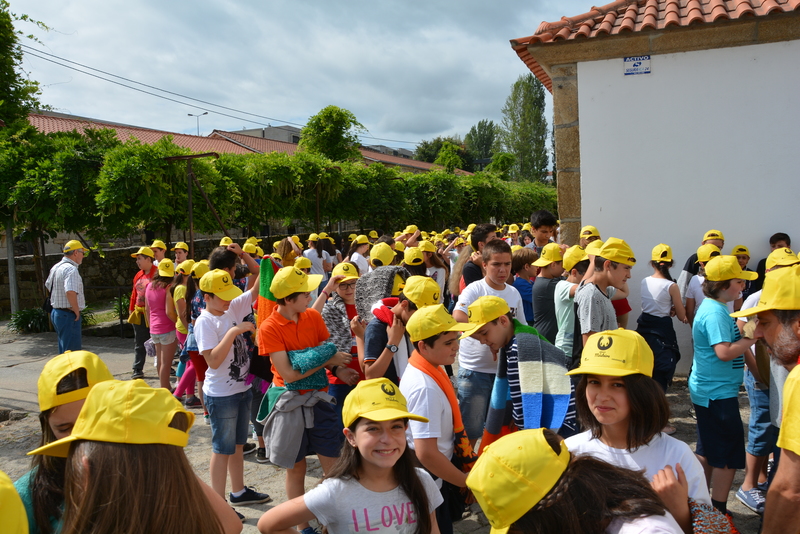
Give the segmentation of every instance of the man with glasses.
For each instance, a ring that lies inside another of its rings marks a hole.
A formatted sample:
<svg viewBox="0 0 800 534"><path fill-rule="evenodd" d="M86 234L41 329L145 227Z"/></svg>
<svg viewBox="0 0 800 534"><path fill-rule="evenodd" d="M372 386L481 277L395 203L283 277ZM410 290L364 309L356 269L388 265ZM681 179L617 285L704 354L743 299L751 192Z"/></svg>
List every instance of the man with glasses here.
<svg viewBox="0 0 800 534"><path fill-rule="evenodd" d="M58 337L59 353L63 353L69 350L74 351L82 349L81 331L81 312L86 306L82 279L78 271L78 267L82 262L85 254L89 252L78 240L70 240L63 247L63 258L53 266L45 283L46 288L50 293L50 302L53 308L51 312L51 319Z"/></svg>

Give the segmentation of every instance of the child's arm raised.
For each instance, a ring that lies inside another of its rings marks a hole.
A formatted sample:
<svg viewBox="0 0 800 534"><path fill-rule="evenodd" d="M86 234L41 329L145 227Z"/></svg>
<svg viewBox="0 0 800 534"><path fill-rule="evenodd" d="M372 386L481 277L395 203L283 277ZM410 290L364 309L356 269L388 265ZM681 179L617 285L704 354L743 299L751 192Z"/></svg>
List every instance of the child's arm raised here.
<svg viewBox="0 0 800 534"><path fill-rule="evenodd" d="M249 321L245 321L230 328L226 333L222 340L212 349L206 350L202 352L203 357L205 358L210 368L216 369L220 366L227 356L236 337L240 334L255 331L255 325Z"/></svg>

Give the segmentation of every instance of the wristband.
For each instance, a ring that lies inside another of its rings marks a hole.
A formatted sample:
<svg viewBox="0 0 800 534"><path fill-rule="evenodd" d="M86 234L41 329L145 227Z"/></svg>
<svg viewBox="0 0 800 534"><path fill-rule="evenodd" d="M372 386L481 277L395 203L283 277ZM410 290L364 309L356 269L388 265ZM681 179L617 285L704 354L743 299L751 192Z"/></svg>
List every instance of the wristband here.
<svg viewBox="0 0 800 534"><path fill-rule="evenodd" d="M330 369L332 375L336 376L336 373L339 367L337 364Z"/></svg>
<svg viewBox="0 0 800 534"><path fill-rule="evenodd" d="M322 289L321 292L328 298L330 298L330 295L326 290Z"/></svg>

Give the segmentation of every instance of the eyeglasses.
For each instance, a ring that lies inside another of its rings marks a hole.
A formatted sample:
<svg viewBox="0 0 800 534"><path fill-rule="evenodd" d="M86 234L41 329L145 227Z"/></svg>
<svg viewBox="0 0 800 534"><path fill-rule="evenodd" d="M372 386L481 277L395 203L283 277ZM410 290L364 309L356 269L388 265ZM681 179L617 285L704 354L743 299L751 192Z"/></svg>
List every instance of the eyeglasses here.
<svg viewBox="0 0 800 534"><path fill-rule="evenodd" d="M351 282L353 283L340 283L339 286L340 289L348 290L349 289L355 288L356 284L356 282Z"/></svg>

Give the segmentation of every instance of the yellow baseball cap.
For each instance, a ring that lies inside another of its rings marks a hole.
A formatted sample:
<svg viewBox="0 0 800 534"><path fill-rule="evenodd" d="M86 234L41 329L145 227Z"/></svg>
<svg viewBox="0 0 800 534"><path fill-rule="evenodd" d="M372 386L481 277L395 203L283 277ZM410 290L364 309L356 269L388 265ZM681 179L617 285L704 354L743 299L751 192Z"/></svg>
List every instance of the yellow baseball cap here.
<svg viewBox="0 0 800 534"><path fill-rule="evenodd" d="M475 228L478 225L475 223L470 223L467 227L467 232L472 232Z"/></svg>
<svg viewBox="0 0 800 534"><path fill-rule="evenodd" d="M454 240L454 247L457 247L462 245L465 244L465 240L463 238L459 237Z"/></svg>
<svg viewBox="0 0 800 534"><path fill-rule="evenodd" d="M704 244L698 248L696 253L698 257L697 263L704 262L702 263L708 262L712 258L720 255L721 253L720 249L716 245L710 244Z"/></svg>
<svg viewBox="0 0 800 534"><path fill-rule="evenodd" d="M71 435L31 451L29 455L46 455L67 458L71 443L80 440L134 444L161 444L185 447L188 442L189 432L176 429L169 426L177 413L184 413L188 420L188 428L192 427L195 418L194 414L184 409L180 402L166 388L152 388L142 379L128 381L108 380L92 388L76 421Z"/></svg>
<svg viewBox="0 0 800 534"><path fill-rule="evenodd" d="M158 276L168 277L172 278L175 274L175 268L174 264L172 260L168 258L164 258L159 262L158 267Z"/></svg>
<svg viewBox="0 0 800 534"><path fill-rule="evenodd" d="M453 232L448 228L441 232L441 236L446 237L446 236L451 234Z"/></svg>
<svg viewBox="0 0 800 534"><path fill-rule="evenodd" d="M585 248L587 255L600 256L600 251L605 242L599 239L588 244Z"/></svg>
<svg viewBox="0 0 800 534"><path fill-rule="evenodd" d="M168 249L165 243L161 240L156 239L153 242L150 246L151 250L153 248L159 248L164 250Z"/></svg>
<svg viewBox="0 0 800 534"><path fill-rule="evenodd" d="M797 264L800 260L790 248L778 248L771 252L766 259L766 269L770 270L777 266L789 266Z"/></svg>
<svg viewBox="0 0 800 534"><path fill-rule="evenodd" d="M724 241L725 239L723 233L717 230L713 229L706 232L703 237L703 241L710 240L720 240Z"/></svg>
<svg viewBox="0 0 800 534"><path fill-rule="evenodd" d="M250 244L257 245L263 240L252 236L250 238L249 236L245 242L245 244Z"/></svg>
<svg viewBox="0 0 800 534"><path fill-rule="evenodd" d="M511 249L512 254L524 248L523 246L519 245L513 245L512 244Z"/></svg>
<svg viewBox="0 0 800 534"><path fill-rule="evenodd" d="M227 246L233 243L232 239L230 237L226 236L220 239L219 246Z"/></svg>
<svg viewBox="0 0 800 534"><path fill-rule="evenodd" d="M245 243L242 248L242 251L249 254L253 254L257 253L257 248L255 244L251 243Z"/></svg>
<svg viewBox="0 0 800 534"><path fill-rule="evenodd" d="M518 225L516 224L511 224L510 226L509 224L508 231L510 233L518 233L519 231L520 230Z"/></svg>
<svg viewBox="0 0 800 534"><path fill-rule="evenodd" d="M377 239L379 236L377 232L378 231L373 230L369 232L368 236L371 238Z"/></svg>
<svg viewBox="0 0 800 534"><path fill-rule="evenodd" d="M328 235L326 232L320 232L319 235L319 239L328 239L331 243L335 243L335 240L329 236Z"/></svg>
<svg viewBox="0 0 800 534"><path fill-rule="evenodd" d="M346 278L341 279L339 283L344 282L351 280L356 280L359 278L359 274L355 266L348 262L343 262L338 264L333 268L332 272L332 276L337 276L341 275Z"/></svg>
<svg viewBox="0 0 800 534"><path fill-rule="evenodd" d="M544 429L528 429L509 434L486 446L468 475L466 482L486 516L492 527L491 534L505 534L511 526L549 493L559 480L569 464L571 456L564 442L560 443L561 451L558 455L547 442L544 433Z"/></svg>
<svg viewBox="0 0 800 534"><path fill-rule="evenodd" d="M232 277L227 271L220 269L215 269L204 274L200 280L199 284L199 288L204 292L213 294L223 300L230 301L234 299L242 294L242 290L234 285Z"/></svg>
<svg viewBox="0 0 800 534"><path fill-rule="evenodd" d="M348 240L352 242L354 240L358 237L356 234L350 234L349 233Z"/></svg>
<svg viewBox="0 0 800 534"><path fill-rule="evenodd" d="M525 222L527 223L524 223L521 229L523 230L521 231L530 231L531 229L531 223L529 222Z"/></svg>
<svg viewBox="0 0 800 534"><path fill-rule="evenodd" d="M563 266L566 271L570 271L580 262L588 259L588 255L585 249L581 248L579 245L574 245L566 250L563 256Z"/></svg>
<svg viewBox="0 0 800 534"><path fill-rule="evenodd" d="M386 243L381 242L375 245L370 252L370 262L374 268L390 265L395 260L395 251ZM375 263L376 260L380 263Z"/></svg>
<svg viewBox="0 0 800 534"><path fill-rule="evenodd" d="M177 272L183 275L187 275L191 274L193 267L195 264L194 260L189 259L182 262L177 266L176 271Z"/></svg>
<svg viewBox="0 0 800 534"><path fill-rule="evenodd" d="M299 269L308 269L312 268L312 260L304 256L300 256L295 259L294 266Z"/></svg>
<svg viewBox="0 0 800 534"><path fill-rule="evenodd" d="M580 235L581 238L596 237L600 238L600 233L596 227L590 225L586 225L581 228Z"/></svg>
<svg viewBox="0 0 800 534"><path fill-rule="evenodd" d="M377 378L360 381L346 397L343 404L342 415L344 427L349 427L357 420L362 417L374 421L390 421L406 418L422 422L428 422L428 418L410 413L407 408L407 403L399 388L387 378Z"/></svg>
<svg viewBox="0 0 800 534"><path fill-rule="evenodd" d="M534 266L543 267L555 262L563 261L563 257L561 253L561 249L557 243L549 243L544 246L539 257L533 264Z"/></svg>
<svg viewBox="0 0 800 534"><path fill-rule="evenodd" d="M71 252L77 250L83 250L84 253L88 253L89 249L85 248L80 241L76 240L71 240L64 244L63 253Z"/></svg>
<svg viewBox="0 0 800 534"><path fill-rule="evenodd" d="M607 260L631 266L635 265L636 261L632 250L628 244L623 240L618 238L610 237L604 243L599 252L599 256Z"/></svg>
<svg viewBox="0 0 800 534"><path fill-rule="evenodd" d="M468 313L469 323L467 324L461 339L468 337L475 333L487 323L493 321L510 312L510 308L505 300L496 296L487 295L477 298L468 308Z"/></svg>
<svg viewBox="0 0 800 534"><path fill-rule="evenodd" d="M174 247L173 247L169 250L174 251L177 249L181 249L184 250L188 252L189 251L189 247L187 243L183 242L177 242Z"/></svg>
<svg viewBox="0 0 800 534"><path fill-rule="evenodd" d="M256 254L259 258L263 258L264 254L264 252L262 248L258 246L256 246Z"/></svg>
<svg viewBox="0 0 800 534"><path fill-rule="evenodd" d="M82 350L77 351L68 351L52 358L44 367L38 379L38 393L39 407L42 412L61 405L86 398L89 392L97 383L108 380L113 380L113 376L108 369L106 365L96 354ZM61 394L57 393L58 382L76 369L86 369L87 387Z"/></svg>
<svg viewBox="0 0 800 534"><path fill-rule="evenodd" d="M735 256L725 255L713 257L706 265L705 268L705 279L711 281L721 281L735 279L754 280L758 278L758 273L751 271L743 271L740 266Z"/></svg>
<svg viewBox="0 0 800 534"><path fill-rule="evenodd" d="M437 252L436 246L431 242L429 241L421 241L419 248L422 252L430 252L434 253Z"/></svg>
<svg viewBox="0 0 800 534"><path fill-rule="evenodd" d="M209 265L207 260L200 260L194 264L191 268L191 273L193 277L199 280L210 270Z"/></svg>
<svg viewBox="0 0 800 534"><path fill-rule="evenodd" d="M359 235L353 240L353 244L360 244L358 245L365 244L370 244L369 239L367 236L362 234L363 235Z"/></svg>
<svg viewBox="0 0 800 534"><path fill-rule="evenodd" d="M654 353L643 337L634 330L619 329L600 332L591 335L587 340L582 351L580 367L566 373L567 375L590 374L621 377L633 374L641 374L652 377L654 362Z"/></svg>
<svg viewBox="0 0 800 534"><path fill-rule="evenodd" d="M154 254L151 248L147 247L140 247L138 251L135 253L131 254L131 258L135 258L140 255L144 255L150 257L150 258L154 258Z"/></svg>
<svg viewBox="0 0 800 534"><path fill-rule="evenodd" d="M273 249L276 250L277 250L281 242L282 241L277 241L273 243Z"/></svg>
<svg viewBox="0 0 800 534"><path fill-rule="evenodd" d="M768 272L765 276L763 289L757 306L731 314L732 317L745 317L771 310L800 310L800 265L794 265Z"/></svg>
<svg viewBox="0 0 800 534"><path fill-rule="evenodd" d="M651 253L651 261L656 262L672 262L673 260L672 250L670 246L662 243L655 246Z"/></svg>
<svg viewBox="0 0 800 534"><path fill-rule="evenodd" d="M279 260L277 261L282 261L282 257L279 253L275 252L273 252L270 256L274 259Z"/></svg>
<svg viewBox="0 0 800 534"><path fill-rule="evenodd" d="M420 265L424 263L424 258L421 249L418 247L409 247L404 249L404 263L407 265Z"/></svg>
<svg viewBox="0 0 800 534"><path fill-rule="evenodd" d="M452 331L459 332L469 325L466 323L459 323L448 313L442 304L437 304L422 308L415 312L411 317L406 325L411 341L415 342L427 339L441 333Z"/></svg>
<svg viewBox="0 0 800 534"><path fill-rule="evenodd" d="M418 229L419 228L415 225L409 225L403 230L402 234L411 234L415 233Z"/></svg>
<svg viewBox="0 0 800 534"><path fill-rule="evenodd" d="M3 530L6 534L28 534L29 528L26 510L18 493L14 485L6 473L0 471L0 518L2 518Z"/></svg>
<svg viewBox="0 0 800 534"><path fill-rule="evenodd" d="M313 234L310 234L307 240L307 241L311 242L315 242L319 240L319 235L315 233L311 233Z"/></svg>
<svg viewBox="0 0 800 534"><path fill-rule="evenodd" d="M294 293L310 292L317 288L322 281L323 275L307 274L299 269L294 267L283 267L274 276L270 286L270 290L276 298L284 298Z"/></svg>
<svg viewBox="0 0 800 534"><path fill-rule="evenodd" d="M441 290L437 282L431 278L426 276L411 276L405 281L405 285L402 289L402 294L420 309L426 306L431 306L439 304Z"/></svg>
<svg viewBox="0 0 800 534"><path fill-rule="evenodd" d="M295 235L294 234L291 238L294 243L298 246L298 248L302 250L304 248L299 236Z"/></svg>
<svg viewBox="0 0 800 534"><path fill-rule="evenodd" d="M738 255L745 255L750 256L749 248L743 245L735 245L732 250L731 255L737 256Z"/></svg>
<svg viewBox="0 0 800 534"><path fill-rule="evenodd" d="M397 241L395 244L394 249L396 253L400 253L405 251L406 250L406 246L403 242Z"/></svg>

